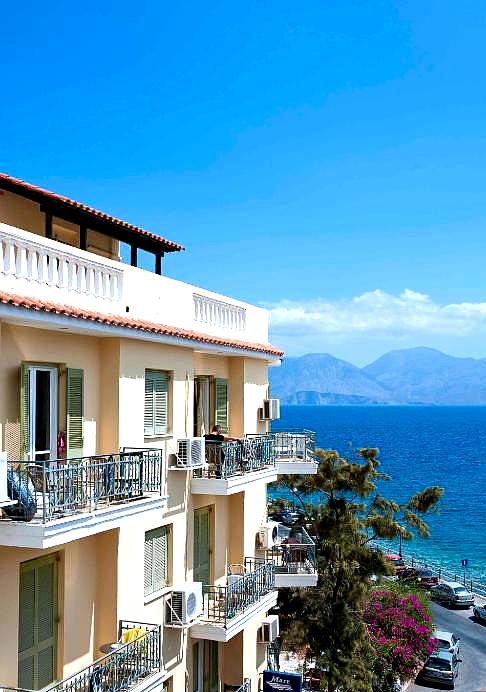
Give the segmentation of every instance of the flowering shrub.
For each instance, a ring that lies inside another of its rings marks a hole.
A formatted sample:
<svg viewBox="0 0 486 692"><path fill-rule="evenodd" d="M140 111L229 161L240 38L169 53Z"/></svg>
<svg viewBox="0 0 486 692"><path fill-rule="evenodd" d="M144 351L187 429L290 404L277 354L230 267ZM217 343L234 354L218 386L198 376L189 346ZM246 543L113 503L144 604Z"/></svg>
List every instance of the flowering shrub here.
<svg viewBox="0 0 486 692"><path fill-rule="evenodd" d="M386 670L388 674L403 681L411 678L417 668L434 650L436 642L431 636L433 629L432 618L415 594L401 594L383 590L376 590L371 593L365 612L364 617L369 635L382 673Z"/></svg>

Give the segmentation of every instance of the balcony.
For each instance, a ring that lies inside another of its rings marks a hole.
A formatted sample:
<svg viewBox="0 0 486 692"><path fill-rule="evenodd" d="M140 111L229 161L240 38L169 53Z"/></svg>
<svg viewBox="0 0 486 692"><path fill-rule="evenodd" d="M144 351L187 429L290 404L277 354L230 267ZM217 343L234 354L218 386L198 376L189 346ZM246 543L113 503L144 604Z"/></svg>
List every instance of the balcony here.
<svg viewBox="0 0 486 692"><path fill-rule="evenodd" d="M265 613L277 603L277 593L275 585L275 569L274 564L263 559L255 558L245 558L243 565L232 566L231 573L227 577L226 585L204 585L204 611L199 622L191 627L191 637L226 642L243 630L249 621Z"/></svg>
<svg viewBox="0 0 486 692"><path fill-rule="evenodd" d="M117 527L124 519L148 510L159 510L166 507L167 498L162 495L163 450L145 449L133 450L112 454L39 462L7 462L7 477L8 495L18 503L11 507L3 507L4 516L0 521L0 544L21 547L46 548Z"/></svg>
<svg viewBox="0 0 486 692"><path fill-rule="evenodd" d="M24 296L108 315L115 315L204 333L214 336L264 344L268 343L268 318L265 310L135 267L5 224L0 223L0 290Z"/></svg>
<svg viewBox="0 0 486 692"><path fill-rule="evenodd" d="M214 444L206 443L206 455L207 467L194 470L191 486L193 494L226 495L244 491L251 484L257 481L271 482L277 480L277 470L275 462L275 449L273 440L268 436L254 436L240 440Z"/></svg>
<svg viewBox="0 0 486 692"><path fill-rule="evenodd" d="M264 552L266 559L275 563L275 588L294 587L312 587L317 585L317 569L315 544L305 529L301 528L278 544Z"/></svg>
<svg viewBox="0 0 486 692"><path fill-rule="evenodd" d="M316 445L315 440L316 437L315 432L306 430L293 430L291 431L278 431L271 434L274 440L277 467L279 475L286 475L295 474L299 475L312 474L316 474L318 469L318 464L315 452Z"/></svg>
<svg viewBox="0 0 486 692"><path fill-rule="evenodd" d="M160 684L163 677L161 651L161 626L155 624L137 623L121 621L119 641L113 645L113 651L73 674L45 688L45 692L80 692L100 690L109 690L109 692L127 692L132 689L138 692L160 689ZM0 684L0 689L4 692L32 692L34 691L5 686ZM136 634L135 638L131 638L132 633ZM124 644L124 639L128 639L128 643Z"/></svg>

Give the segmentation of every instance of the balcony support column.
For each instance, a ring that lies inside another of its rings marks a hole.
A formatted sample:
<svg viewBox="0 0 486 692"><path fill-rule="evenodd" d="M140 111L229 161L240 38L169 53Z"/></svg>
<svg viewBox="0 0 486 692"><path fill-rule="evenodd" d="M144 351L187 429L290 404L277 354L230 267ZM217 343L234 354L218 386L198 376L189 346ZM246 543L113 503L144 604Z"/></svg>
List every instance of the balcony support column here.
<svg viewBox="0 0 486 692"><path fill-rule="evenodd" d="M79 236L79 245L80 249L85 250L87 250L87 229L85 225L80 225Z"/></svg>
<svg viewBox="0 0 486 692"><path fill-rule="evenodd" d="M139 266L137 264L137 254L138 249L136 245L132 243L131 247L131 251L130 255L131 261L131 266L135 267Z"/></svg>
<svg viewBox="0 0 486 692"><path fill-rule="evenodd" d="M53 218L52 213L46 210L45 213L45 237L51 239L52 239L53 235L53 230L52 226Z"/></svg>
<svg viewBox="0 0 486 692"><path fill-rule="evenodd" d="M158 276L162 274L162 258L164 257L164 253L160 252L155 254L155 272Z"/></svg>

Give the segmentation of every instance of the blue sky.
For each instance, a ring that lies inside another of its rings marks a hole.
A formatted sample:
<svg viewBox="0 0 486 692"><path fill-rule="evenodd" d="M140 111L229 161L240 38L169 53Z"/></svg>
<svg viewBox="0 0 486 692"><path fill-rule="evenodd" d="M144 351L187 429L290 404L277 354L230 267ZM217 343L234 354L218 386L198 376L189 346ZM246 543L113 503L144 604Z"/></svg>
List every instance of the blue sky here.
<svg viewBox="0 0 486 692"><path fill-rule="evenodd" d="M324 350L359 364L367 362L388 349L428 344L458 355L486 356L486 225L485 50L486 8L481 1L345 1L185 2L97 3L89 1L76 4L62 2L10 4L3 6L0 33L2 74L0 169L81 200L185 244L187 252L167 259L164 271L171 276L272 308L272 339L293 355Z"/></svg>

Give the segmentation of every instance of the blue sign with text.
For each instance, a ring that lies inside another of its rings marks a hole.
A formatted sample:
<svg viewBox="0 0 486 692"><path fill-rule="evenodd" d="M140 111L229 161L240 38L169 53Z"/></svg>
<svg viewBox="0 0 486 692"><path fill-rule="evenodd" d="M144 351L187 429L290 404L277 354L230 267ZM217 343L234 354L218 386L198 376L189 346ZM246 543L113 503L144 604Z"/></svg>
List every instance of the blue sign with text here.
<svg viewBox="0 0 486 692"><path fill-rule="evenodd" d="M466 568L468 565L468 560L466 559L462 559L461 564L463 568Z"/></svg>
<svg viewBox="0 0 486 692"><path fill-rule="evenodd" d="M302 692L302 676L298 673L289 673L278 671L267 670L263 672L263 692Z"/></svg>

